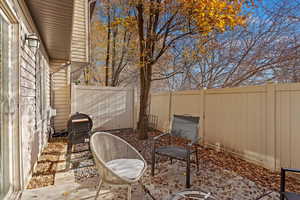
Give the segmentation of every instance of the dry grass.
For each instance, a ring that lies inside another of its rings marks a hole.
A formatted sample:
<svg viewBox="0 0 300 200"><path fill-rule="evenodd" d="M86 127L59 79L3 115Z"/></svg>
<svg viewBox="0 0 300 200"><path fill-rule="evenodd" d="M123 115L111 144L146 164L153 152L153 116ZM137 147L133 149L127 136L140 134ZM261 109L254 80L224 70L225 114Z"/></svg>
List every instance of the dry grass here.
<svg viewBox="0 0 300 200"><path fill-rule="evenodd" d="M57 140L49 141L48 145L47 146L42 153L38 161L34 171L31 179L27 187L27 189L32 189L49 186L54 184L55 176L56 173L59 172L58 168L58 164L63 162L64 164L65 160L60 160L61 157L66 153L65 149L66 149L67 144L66 140L62 139L63 140Z"/></svg>

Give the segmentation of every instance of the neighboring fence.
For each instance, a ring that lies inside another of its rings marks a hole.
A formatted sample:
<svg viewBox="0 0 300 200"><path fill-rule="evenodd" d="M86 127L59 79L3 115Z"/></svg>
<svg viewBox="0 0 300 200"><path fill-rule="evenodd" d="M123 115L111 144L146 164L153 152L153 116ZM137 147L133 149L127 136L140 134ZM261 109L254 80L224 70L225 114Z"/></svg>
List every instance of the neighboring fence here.
<svg viewBox="0 0 300 200"><path fill-rule="evenodd" d="M130 128L134 128L134 90L132 89L124 88L108 87L90 86L72 85L71 98L71 113L80 112L91 115L94 124L93 128L97 130L108 130Z"/></svg>
<svg viewBox="0 0 300 200"><path fill-rule="evenodd" d="M174 114L183 114L201 116L201 127L199 133L202 137L204 142L238 154L244 158L252 161L271 169L278 169L281 167L287 167L300 168L300 161L299 157L300 147L300 84L288 84L278 85L268 84L270 85L247 87L203 90L193 91L184 91L167 93L153 94L151 96L150 114L158 116L158 128L161 129L168 127L170 118Z"/></svg>

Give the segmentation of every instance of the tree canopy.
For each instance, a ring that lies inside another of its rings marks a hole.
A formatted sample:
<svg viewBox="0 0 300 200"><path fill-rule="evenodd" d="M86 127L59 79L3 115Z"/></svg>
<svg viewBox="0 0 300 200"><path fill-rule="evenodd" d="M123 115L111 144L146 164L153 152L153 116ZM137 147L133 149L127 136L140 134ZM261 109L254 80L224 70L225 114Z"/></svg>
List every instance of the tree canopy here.
<svg viewBox="0 0 300 200"><path fill-rule="evenodd" d="M194 89L220 87L232 87L250 84L259 84L269 81L297 81L300 73L298 64L299 58L299 18L298 11L300 7L298 0L294 2L286 0L271 0L271 5L262 1L230 0L103 0L98 2L98 21L96 25L99 34L94 34L98 43L94 47L98 59L94 62L106 69L106 77L101 78L111 86L126 85L130 84L139 87L140 103L138 130L140 139L146 138L148 98L153 83L155 89L165 89L169 90Z"/></svg>

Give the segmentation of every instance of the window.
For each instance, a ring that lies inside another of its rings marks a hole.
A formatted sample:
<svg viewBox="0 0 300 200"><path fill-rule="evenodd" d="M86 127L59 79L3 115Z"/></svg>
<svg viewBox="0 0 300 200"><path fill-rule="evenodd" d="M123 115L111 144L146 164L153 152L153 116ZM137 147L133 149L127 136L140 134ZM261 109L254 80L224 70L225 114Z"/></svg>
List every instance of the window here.
<svg viewBox="0 0 300 200"><path fill-rule="evenodd" d="M36 56L36 126L38 129L41 128L41 124L44 119L45 111L44 113L45 105L45 70L44 65L45 67L45 62L43 58L41 53L38 52Z"/></svg>
<svg viewBox="0 0 300 200"><path fill-rule="evenodd" d="M36 128L38 129L40 127L40 123L42 118L41 113L41 83L42 79L41 61L41 56L39 52L38 51L36 57L35 55L36 62L35 66L36 72L36 96L35 94L36 98Z"/></svg>
<svg viewBox="0 0 300 200"><path fill-rule="evenodd" d="M9 54L8 56L9 48L9 25L6 21L0 14L0 100L1 104L0 109L0 199L3 199L6 194L8 193L10 185L9 168L9 142L8 131L7 127L8 123L4 111L5 106L7 106L8 100L8 62Z"/></svg>

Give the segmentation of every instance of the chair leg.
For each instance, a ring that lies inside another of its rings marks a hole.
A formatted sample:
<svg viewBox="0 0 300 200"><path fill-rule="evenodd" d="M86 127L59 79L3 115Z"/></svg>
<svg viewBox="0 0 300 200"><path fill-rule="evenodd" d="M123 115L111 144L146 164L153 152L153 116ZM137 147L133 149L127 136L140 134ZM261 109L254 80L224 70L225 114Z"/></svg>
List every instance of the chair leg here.
<svg viewBox="0 0 300 200"><path fill-rule="evenodd" d="M172 165L173 161L172 163L173 159L171 158L170 157L170 162Z"/></svg>
<svg viewBox="0 0 300 200"><path fill-rule="evenodd" d="M99 195L99 191L100 193L101 187L103 182L101 178L100 180L97 192L95 198L95 200L97 200L97 199Z"/></svg>
<svg viewBox="0 0 300 200"><path fill-rule="evenodd" d="M197 171L199 171L199 161L198 150L196 146L196 152L195 150L196 155L196 159Z"/></svg>
<svg viewBox="0 0 300 200"><path fill-rule="evenodd" d="M66 169L65 169L66 171L70 169L71 165L71 157L73 144L72 143L72 138L69 138L68 140L67 149L66 164Z"/></svg>
<svg viewBox="0 0 300 200"><path fill-rule="evenodd" d="M187 156L186 171L186 188L190 188L190 155Z"/></svg>
<svg viewBox="0 0 300 200"><path fill-rule="evenodd" d="M151 169L151 175L154 176L155 164L156 160L155 162L155 153L153 150L152 154L152 158Z"/></svg>
<svg viewBox="0 0 300 200"><path fill-rule="evenodd" d="M131 200L131 187L133 186L129 185L128 186L128 200Z"/></svg>
<svg viewBox="0 0 300 200"><path fill-rule="evenodd" d="M280 200L284 200L285 199L284 195L285 189L285 172L282 168L281 170L281 174L280 185Z"/></svg>
<svg viewBox="0 0 300 200"><path fill-rule="evenodd" d="M90 136L88 139L88 151L90 151L91 153L90 142Z"/></svg>

